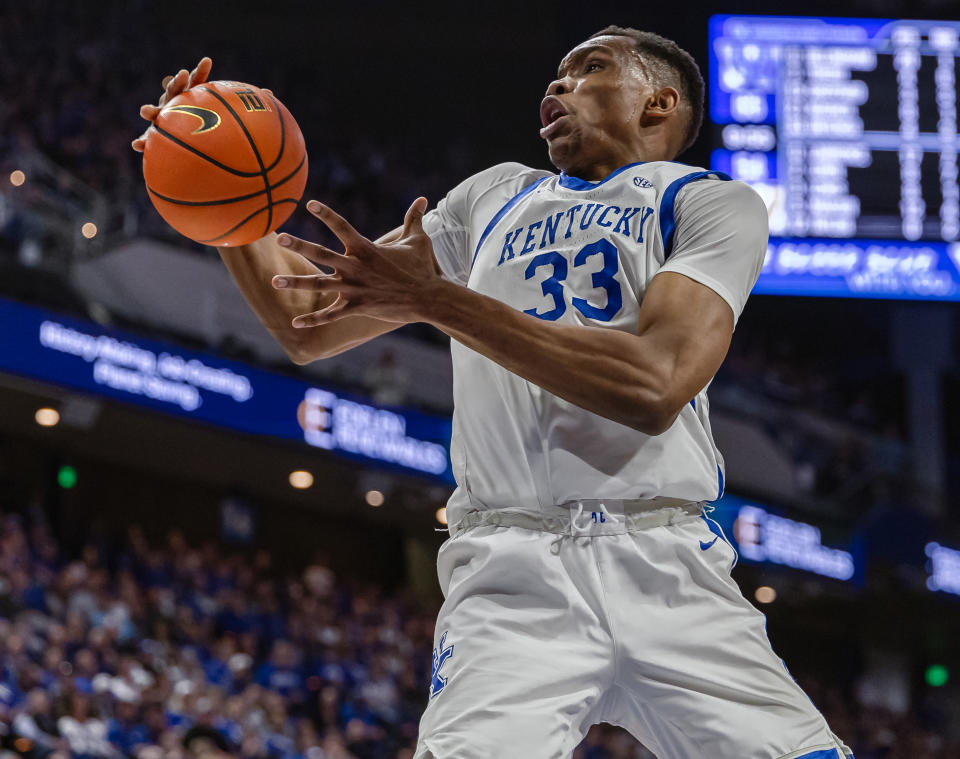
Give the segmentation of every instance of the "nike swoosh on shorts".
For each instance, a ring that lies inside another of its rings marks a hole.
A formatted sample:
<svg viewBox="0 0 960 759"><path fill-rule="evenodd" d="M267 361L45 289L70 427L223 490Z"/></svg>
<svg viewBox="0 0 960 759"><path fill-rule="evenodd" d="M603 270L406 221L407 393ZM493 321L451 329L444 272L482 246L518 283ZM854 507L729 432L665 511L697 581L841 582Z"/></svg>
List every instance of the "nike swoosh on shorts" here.
<svg viewBox="0 0 960 759"><path fill-rule="evenodd" d="M714 537L712 541L707 542L702 540L700 542L700 548L705 551L711 547L717 541L718 537Z"/></svg>

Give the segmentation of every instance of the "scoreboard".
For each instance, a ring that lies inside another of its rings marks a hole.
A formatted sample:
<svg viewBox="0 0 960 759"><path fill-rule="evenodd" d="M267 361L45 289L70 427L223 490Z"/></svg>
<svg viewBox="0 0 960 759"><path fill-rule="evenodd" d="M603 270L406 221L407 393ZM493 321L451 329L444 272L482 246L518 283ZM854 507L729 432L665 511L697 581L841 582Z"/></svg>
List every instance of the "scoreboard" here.
<svg viewBox="0 0 960 759"><path fill-rule="evenodd" d="M960 185L958 181L958 83L960 79L960 22L867 19L738 16L724 15L710 19L709 100L715 148L710 167L752 184L765 199L770 216L771 246L756 292L949 300L960 300Z"/></svg>

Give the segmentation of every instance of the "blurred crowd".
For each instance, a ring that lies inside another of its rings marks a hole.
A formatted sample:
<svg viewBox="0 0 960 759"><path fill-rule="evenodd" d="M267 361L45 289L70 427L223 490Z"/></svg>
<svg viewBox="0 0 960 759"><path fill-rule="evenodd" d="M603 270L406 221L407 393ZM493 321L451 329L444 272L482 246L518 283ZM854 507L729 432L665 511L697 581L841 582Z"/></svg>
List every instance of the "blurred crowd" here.
<svg viewBox="0 0 960 759"><path fill-rule="evenodd" d="M911 469L904 417L905 396L902 377L886 365L865 376L841 364L843 356L832 362L824 359L830 353L826 348L817 356L805 356L796 349L793 333L785 332L779 323L765 327L739 330L709 390L712 407L736 413L760 426L768 437L792 458L797 488L803 494L839 503L860 497L879 483L896 484L909 481Z"/></svg>
<svg viewBox="0 0 960 759"><path fill-rule="evenodd" d="M433 615L370 587L348 587L321 564L308 565L297 577L275 577L268 552L258 552L253 559L223 553L215 546L189 547L179 532L171 532L163 546L149 546L138 529L131 529L123 546L111 553L102 545L87 544L77 557L67 558L44 522L25 523L18 515L4 515L0 535L0 725L4 747L29 757L136 757L140 759L178 758L190 755L184 743L199 739L208 751L253 759L392 759L410 755L430 681Z"/></svg>
<svg viewBox="0 0 960 759"><path fill-rule="evenodd" d="M75 207L61 203L61 217L74 223L93 213L102 235L144 235L168 239L187 247L191 243L171 229L152 208L143 185L140 156L129 145L148 125L138 115L139 104L159 99L161 77L195 65L198 60L170 60L177 45L160 29L177 30L177 20L142 3L111 0L92 7L81 4L41 0L30 3L0 3L0 167L4 178L15 169L27 170L27 180L16 196L42 206L38 192L76 196ZM255 82L282 94L304 130L309 145L324 147L310 152L308 193L329 202L359 229L375 237L398 225L408 204L419 193L435 200L467 173L467 151L454 135L446 146L431 152L428 171L410 159L410 150L396 141L385 141L337 114L315 85L313 69L305 66L311 50L286 55L284 66L265 67L250 50L239 49L216 56L213 78L238 78L245 72L257 71L263 79ZM43 224L31 223L28 202L0 211L0 246L13 253L26 244L41 244L49 231ZM297 213L286 228L295 234L327 240L327 230L307 213ZM38 174L52 173L44 189ZM151 34L141 33L143 25L151 26Z"/></svg>
<svg viewBox="0 0 960 759"><path fill-rule="evenodd" d="M881 434L893 427L888 399L882 392L888 390L892 377L885 377L885 384L867 382L868 377L856 377L852 370L837 372L833 366L824 363L822 350L812 355L805 355L798 347L797 341L780 325L767 331L751 330L734 340L716 380L736 384L749 393L789 406L804 408L819 415L844 422L866 433ZM888 365L870 368L876 374L880 368L891 371Z"/></svg>
<svg viewBox="0 0 960 759"><path fill-rule="evenodd" d="M76 555L68 555L42 517L8 513L0 516L0 756L33 759L193 759L410 759L415 745L418 720L427 700L435 610L422 608L378 588L346 582L321 563L312 563L294 576L276 573L269 553L261 549L252 557L229 553L212 543L193 547L175 530L160 544L150 544L139 529L131 526L122 545L79 541ZM945 759L955 755L915 716L862 705L838 688L803 679L801 683L860 759ZM653 755L620 730L604 725L593 729L575 755L576 759L650 759Z"/></svg>

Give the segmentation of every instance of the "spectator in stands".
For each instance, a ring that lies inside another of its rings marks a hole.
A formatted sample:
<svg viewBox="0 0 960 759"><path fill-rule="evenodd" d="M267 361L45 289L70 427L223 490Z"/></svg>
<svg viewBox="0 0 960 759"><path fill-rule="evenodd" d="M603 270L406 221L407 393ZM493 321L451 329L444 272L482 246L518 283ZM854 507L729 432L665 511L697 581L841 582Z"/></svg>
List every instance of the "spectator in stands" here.
<svg viewBox="0 0 960 759"><path fill-rule="evenodd" d="M118 749L111 745L107 737L107 725L99 716L90 699L91 692L78 689L65 693L61 696L60 715L57 721L57 728L68 742L71 755L80 759L101 759L118 756Z"/></svg>
<svg viewBox="0 0 960 759"><path fill-rule="evenodd" d="M379 405L392 406L401 405L405 402L409 383L409 377L402 367L397 362L395 353L388 348L381 352L377 360L364 374L364 383L374 402Z"/></svg>
<svg viewBox="0 0 960 759"><path fill-rule="evenodd" d="M432 617L372 587L346 589L328 568L315 563L297 577L274 577L267 556L248 563L211 545L193 549L175 532L162 548L150 546L138 529L131 529L125 546L112 554L87 548L78 559L63 555L44 524L27 527L18 515L0 515L0 729L37 747L28 759L178 759L240 757L251 759L410 759L430 677ZM958 751L909 715L871 707L804 681L832 724L845 724L859 759L949 759ZM651 754L614 727L596 727L575 755L576 759L650 759ZM120 603L127 609L118 626L104 622ZM21 576L44 578L38 593ZM120 633L129 624L129 638Z"/></svg>
<svg viewBox="0 0 960 759"><path fill-rule="evenodd" d="M39 759L45 759L54 752L69 750L68 744L62 739L52 712L52 704L48 693L43 689L38 687L29 692L25 706L15 717L12 724L13 732L19 737L28 739L32 744L32 750Z"/></svg>
<svg viewBox="0 0 960 759"><path fill-rule="evenodd" d="M150 737L147 727L141 720L139 703L130 694L125 698L115 700L114 715L107 725L107 740L128 757L134 757L139 749L149 743Z"/></svg>

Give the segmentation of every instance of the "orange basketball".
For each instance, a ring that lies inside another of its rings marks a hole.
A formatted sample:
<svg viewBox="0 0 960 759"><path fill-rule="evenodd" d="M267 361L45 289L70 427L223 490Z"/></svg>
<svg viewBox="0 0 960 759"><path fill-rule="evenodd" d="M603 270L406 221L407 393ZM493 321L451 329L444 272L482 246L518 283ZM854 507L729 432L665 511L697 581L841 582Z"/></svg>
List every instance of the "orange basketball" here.
<svg viewBox="0 0 960 759"><path fill-rule="evenodd" d="M302 132L288 110L271 94L249 84L229 81L214 81L198 85L178 95L165 105L149 130L143 156L143 172L149 196L160 215L179 232L196 241L214 246L236 246L250 243L272 232L291 215L303 193L307 176L307 156Z"/></svg>

